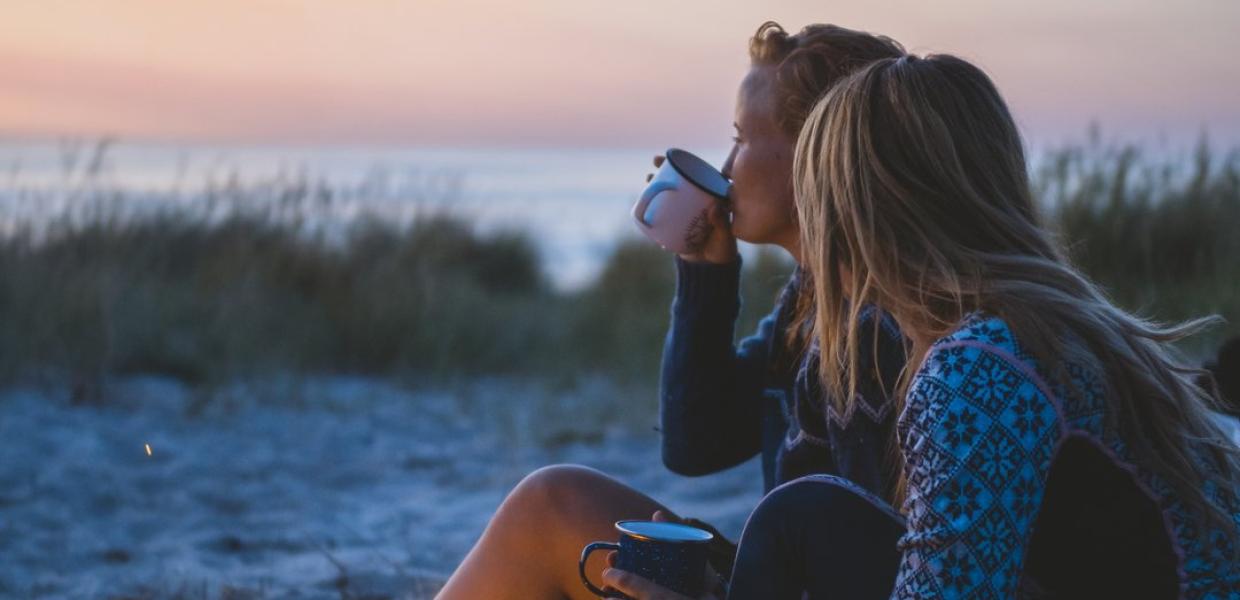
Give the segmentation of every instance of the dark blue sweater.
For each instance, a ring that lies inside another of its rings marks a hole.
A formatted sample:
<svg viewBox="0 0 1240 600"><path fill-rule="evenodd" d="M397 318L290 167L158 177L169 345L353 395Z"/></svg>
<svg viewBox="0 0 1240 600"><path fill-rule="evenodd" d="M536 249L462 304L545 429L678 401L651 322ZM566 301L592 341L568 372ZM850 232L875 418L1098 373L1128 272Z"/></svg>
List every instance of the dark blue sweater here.
<svg viewBox="0 0 1240 600"><path fill-rule="evenodd" d="M784 334L793 315L800 277L798 269L785 287L773 312L760 322L757 333L733 345L733 332L740 308L739 287L741 260L725 265L686 262L676 256L677 284L670 329L664 345L660 386L663 461L670 470L683 475L704 475L725 469L762 453L765 490L809 473L828 473L845 477L886 498L894 484L897 469L888 466L892 452L893 401L883 390L892 390L904 362L904 342L893 320L872 309L863 313L863 327L866 337L878 330L878 365L873 363L870 352L863 352L860 400L852 414L840 415L827 400L818 382L817 345L795 360L786 360ZM861 348L870 348L871 338L861 340Z"/></svg>

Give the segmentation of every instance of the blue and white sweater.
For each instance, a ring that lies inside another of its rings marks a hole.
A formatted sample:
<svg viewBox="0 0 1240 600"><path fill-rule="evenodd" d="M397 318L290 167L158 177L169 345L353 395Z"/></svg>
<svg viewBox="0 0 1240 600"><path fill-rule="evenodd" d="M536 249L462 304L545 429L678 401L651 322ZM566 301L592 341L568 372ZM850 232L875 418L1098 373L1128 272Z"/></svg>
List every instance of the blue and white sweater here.
<svg viewBox="0 0 1240 600"><path fill-rule="evenodd" d="M1145 586L1124 597L1240 598L1240 567L1232 561L1234 540L1227 531L1211 531L1201 540L1202 517L1192 513L1163 479L1139 465L1106 417L1105 382L1097 368L1065 363L1071 386L1060 385L1022 348L1003 319L974 314L952 334L934 344L911 381L905 406L896 424L905 464L907 532L900 540L902 558L893 598L1012 598L1039 589L1051 596L1079 595L1082 588L1097 589L1110 598L1131 581ZM1240 520L1237 491L1208 488L1205 493Z"/></svg>

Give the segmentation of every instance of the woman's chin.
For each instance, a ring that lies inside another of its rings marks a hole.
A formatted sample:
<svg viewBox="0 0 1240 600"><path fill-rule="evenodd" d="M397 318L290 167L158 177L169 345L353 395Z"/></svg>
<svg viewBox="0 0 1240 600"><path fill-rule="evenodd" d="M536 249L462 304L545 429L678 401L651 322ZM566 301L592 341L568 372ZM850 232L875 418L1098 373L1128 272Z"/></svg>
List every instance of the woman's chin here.
<svg viewBox="0 0 1240 600"><path fill-rule="evenodd" d="M734 213L731 228L732 235L737 239L744 242L752 244L759 244L770 243L766 236L762 235L761 229L755 231L745 220Z"/></svg>

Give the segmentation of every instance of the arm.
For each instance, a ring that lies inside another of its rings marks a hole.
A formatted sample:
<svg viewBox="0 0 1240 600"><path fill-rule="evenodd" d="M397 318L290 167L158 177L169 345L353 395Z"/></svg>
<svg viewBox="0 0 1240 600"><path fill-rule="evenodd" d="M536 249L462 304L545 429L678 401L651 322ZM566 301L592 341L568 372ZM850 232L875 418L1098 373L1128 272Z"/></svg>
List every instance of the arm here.
<svg viewBox="0 0 1240 600"><path fill-rule="evenodd" d="M742 462L759 452L761 444L762 390L764 386L768 346L774 331L774 314L761 321L758 332L735 347L732 342L735 321L739 313L739 278L741 259L729 264L692 263L676 257L677 287L672 309L672 322L664 345L660 384L660 408L663 436L663 461L670 470L685 475L701 475L715 472Z"/></svg>
<svg viewBox="0 0 1240 600"><path fill-rule="evenodd" d="M925 363L911 383L905 411L899 423L907 484L908 531L900 542L902 557L893 598L1011 598L1015 595L1033 525L1042 498L1054 447L1061 435L1057 410L1040 386L1038 379L1006 352L971 342L950 342L932 349Z"/></svg>

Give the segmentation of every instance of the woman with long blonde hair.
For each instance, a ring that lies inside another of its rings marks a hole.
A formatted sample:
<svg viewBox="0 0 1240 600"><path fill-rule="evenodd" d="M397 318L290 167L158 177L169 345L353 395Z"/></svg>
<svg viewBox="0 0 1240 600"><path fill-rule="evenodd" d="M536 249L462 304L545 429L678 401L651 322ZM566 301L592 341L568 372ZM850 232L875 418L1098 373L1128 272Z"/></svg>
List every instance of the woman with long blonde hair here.
<svg viewBox="0 0 1240 600"><path fill-rule="evenodd" d="M1170 327L1159 326L1120 310L1071 265L1039 220L1033 203L1020 136L1000 95L984 72L951 55L878 61L835 89L813 110L799 138L794 183L806 260L817 277L815 327L823 348L820 366L825 385L838 392L855 386L844 369L864 352L849 316L868 301L890 311L912 343L914 364L898 429L904 462L907 531L896 595L1013 596L1022 581L1062 595L1094 585L1107 596L1137 580L1139 597L1236 597L1240 592L1240 570L1236 566L1236 532L1240 524L1238 452L1211 414L1214 399L1194 383L1197 372L1177 359L1169 343L1210 323L1205 319Z"/></svg>
<svg viewBox="0 0 1240 600"><path fill-rule="evenodd" d="M902 399L896 430L903 477L897 496L900 512L886 512L904 531L890 540L898 564L891 594L897 598L1240 598L1237 533L1240 528L1240 452L1215 419L1216 399L1194 382L1201 373L1180 360L1169 343L1211 324L1208 318L1172 326L1158 325L1121 310L1072 265L1037 217L1021 140L1007 107L988 76L972 65L951 55L881 59L838 84L815 106L799 135L794 162L794 187L804 264L812 276L812 302L805 302L819 346L819 377L841 412L855 399L855 365L874 352L857 323L859 311L874 304L893 316L912 345L896 398ZM737 570L732 591L767 589L744 597L800 597L794 582L770 581L766 588L749 584L763 575ZM613 569L608 580L642 598L671 597ZM758 506L750 522L778 519L778 488ZM814 523L825 532L845 531L848 517ZM854 533L830 538L845 549L865 537ZM870 515L884 514L875 498L855 510ZM746 553L748 526L739 550Z"/></svg>

